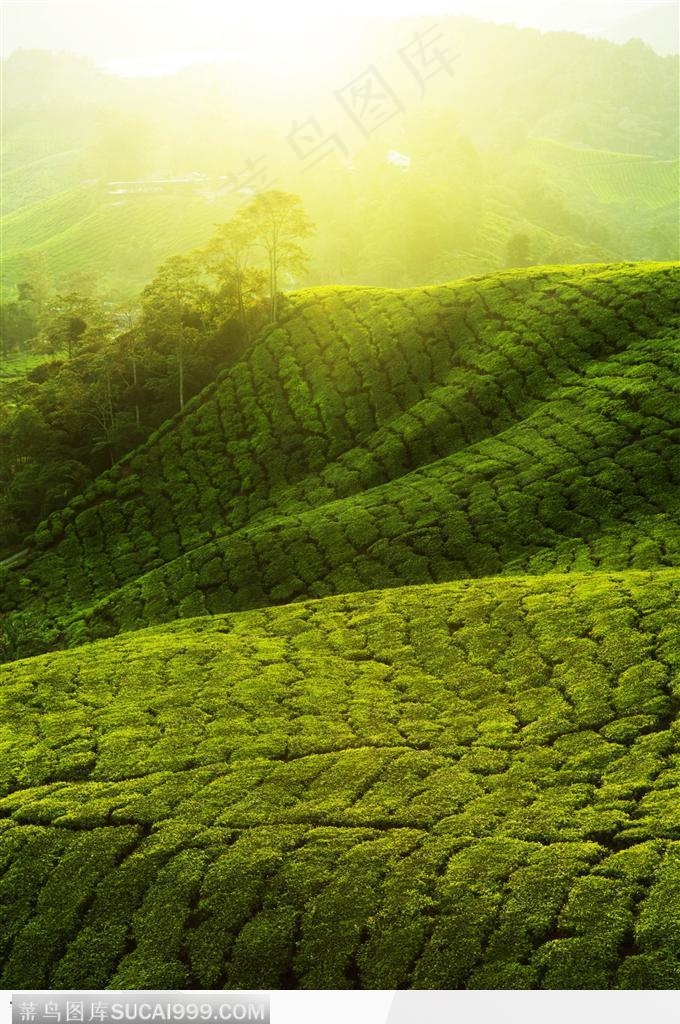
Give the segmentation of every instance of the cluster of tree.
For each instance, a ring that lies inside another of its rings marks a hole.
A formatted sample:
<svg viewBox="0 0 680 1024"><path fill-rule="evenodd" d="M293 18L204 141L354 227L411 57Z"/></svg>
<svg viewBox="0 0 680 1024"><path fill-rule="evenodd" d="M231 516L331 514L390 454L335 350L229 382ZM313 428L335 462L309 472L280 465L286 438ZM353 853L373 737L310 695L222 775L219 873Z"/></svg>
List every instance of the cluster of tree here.
<svg viewBox="0 0 680 1024"><path fill-rule="evenodd" d="M300 242L314 230L297 196L273 190L259 194L219 228L205 249L168 258L136 303L121 308L76 288L38 299L30 281L21 285L16 299L1 306L2 354L7 357L33 349L46 355L26 376L12 380L0 407L0 549L10 549L21 542L41 518L63 505L96 475L133 448L241 355L257 328L276 319L282 277L301 270L307 257Z"/></svg>
<svg viewBox="0 0 680 1024"><path fill-rule="evenodd" d="M259 194L218 229L206 248L189 254L172 257L163 264L154 280L142 293L141 322L143 337L173 342L177 370L179 408L183 408L185 400L185 371L188 353L198 340L216 328L219 323L233 321L242 341L250 341L254 321L258 327L263 319L263 309L271 323L276 322L281 275L302 271L308 256L299 241L312 234L313 228L298 196L273 189Z"/></svg>

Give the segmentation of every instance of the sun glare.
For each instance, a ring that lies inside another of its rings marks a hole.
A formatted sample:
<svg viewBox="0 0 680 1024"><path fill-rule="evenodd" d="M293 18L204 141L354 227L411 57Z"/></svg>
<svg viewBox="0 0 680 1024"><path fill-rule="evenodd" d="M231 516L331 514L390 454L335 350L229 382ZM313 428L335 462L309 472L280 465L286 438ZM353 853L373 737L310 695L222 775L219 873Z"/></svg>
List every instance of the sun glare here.
<svg viewBox="0 0 680 1024"><path fill-rule="evenodd" d="M298 15L279 9L262 17L257 10L242 18L234 32L235 42L232 52L233 58L268 77L296 77L321 70L346 48L348 32L342 19L320 16L318 12L308 14L304 11Z"/></svg>

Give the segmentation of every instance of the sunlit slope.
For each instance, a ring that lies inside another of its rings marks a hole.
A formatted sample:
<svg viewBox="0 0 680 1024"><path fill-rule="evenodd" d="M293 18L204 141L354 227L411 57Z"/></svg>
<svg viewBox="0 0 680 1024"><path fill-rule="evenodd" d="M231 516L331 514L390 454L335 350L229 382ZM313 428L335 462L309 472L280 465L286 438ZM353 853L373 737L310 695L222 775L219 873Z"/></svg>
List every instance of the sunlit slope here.
<svg viewBox="0 0 680 1024"><path fill-rule="evenodd" d="M25 271L26 258L37 252L45 254L50 273L55 278L83 268L102 277L105 284L118 288L137 289L149 281L158 265L164 258L204 243L212 234L216 222L227 218L233 211L233 200L210 203L201 197L178 194L111 196L101 189L81 188L63 192L7 215L2 221L3 243L0 268L5 286L17 283Z"/></svg>
<svg viewBox="0 0 680 1024"><path fill-rule="evenodd" d="M76 175L78 159L80 155L78 149L40 156L24 165L12 166L13 161L7 158L7 153L2 153L3 185L3 193L0 202L0 215L6 215L49 198L68 189Z"/></svg>
<svg viewBox="0 0 680 1024"><path fill-rule="evenodd" d="M614 262L629 258L680 258L677 188L680 165L677 159L660 160L647 155L571 147L546 139L530 139L502 171L515 204L503 190L487 202L473 247L441 262L451 278L466 273L488 273L505 264L510 242L518 233L527 236L531 262L564 263Z"/></svg>
<svg viewBox="0 0 680 1024"><path fill-rule="evenodd" d="M36 532L37 543L22 566L4 572L5 656L16 657L165 620L328 594L500 573L640 568L678 564L677 268L668 264L519 272L437 288L398 292L364 289L316 290L294 296L281 327L265 333L245 358L132 455Z"/></svg>
<svg viewBox="0 0 680 1024"><path fill-rule="evenodd" d="M532 262L544 261L551 252L560 263L606 261L657 254L666 258L677 258L677 201L678 161L657 159L649 155L572 147L545 139L531 139L491 176L499 179L485 190L484 211L473 237L461 248L433 252L427 280L493 271L507 262L509 240L519 232L529 235ZM163 258L208 241L216 223L229 218L235 207L234 198L208 198L216 183L205 185L206 194L192 185L164 185L166 194L111 194L105 183L75 185L72 151L9 170L5 176L2 257L0 265L4 287L9 290L21 279L31 254L45 253L50 274L56 279L84 266L101 277L104 285L122 291L135 290L148 281ZM547 203L535 205L532 190L547 191ZM324 223L319 224L319 244L329 235ZM451 183L451 202L456 203L455 182ZM361 272L371 274L370 263Z"/></svg>
<svg viewBox="0 0 680 1024"><path fill-rule="evenodd" d="M0 857L8 869L2 878L1 979L5 987L101 988L269 987L676 988L680 985L680 827L678 783L678 619L680 572L671 570L470 581L342 597L186 622L0 668L2 757Z"/></svg>
<svg viewBox="0 0 680 1024"><path fill-rule="evenodd" d="M640 207L676 209L679 166L678 160L660 160L647 155L632 153L615 153L605 150L572 148L546 139L531 141L528 151L533 159L550 171L550 179L555 185L563 187L571 195L581 194L583 199L593 198L604 204L624 204L631 208Z"/></svg>
<svg viewBox="0 0 680 1024"><path fill-rule="evenodd" d="M531 247L535 262L546 262L538 259L538 253L557 253L553 261L558 264L569 263L577 264L588 263L615 263L622 260L622 249L616 237L609 239L607 247L599 242L578 240L548 230L527 219L519 219L509 206L496 202L488 204L481 222L474 253L467 253L453 258L463 260L474 258L479 264L472 264L475 269L467 272L478 274L494 272L506 262L509 242L519 233L527 235L531 240Z"/></svg>

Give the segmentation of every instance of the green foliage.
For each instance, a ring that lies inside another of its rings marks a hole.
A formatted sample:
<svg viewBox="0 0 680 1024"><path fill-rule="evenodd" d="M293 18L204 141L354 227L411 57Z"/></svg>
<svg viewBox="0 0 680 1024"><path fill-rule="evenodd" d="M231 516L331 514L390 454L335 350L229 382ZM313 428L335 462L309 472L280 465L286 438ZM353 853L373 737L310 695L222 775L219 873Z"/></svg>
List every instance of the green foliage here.
<svg viewBox="0 0 680 1024"><path fill-rule="evenodd" d="M241 312L220 297L221 282L210 288L204 279L201 262L191 255L169 259L143 294L142 316L132 306L112 312L109 303L76 291L43 297L41 317L31 321L37 334L25 351L8 356L0 373L0 511L0 551L21 545L35 524L53 513L52 525L41 524L34 535L39 546L49 547L54 525L61 522L60 513L70 497L81 492L94 476L139 445L160 423L211 380L221 368L235 361L247 342L253 296ZM110 497L116 488L102 489L102 481L93 486ZM26 299L12 304L22 308L35 303ZM34 294L28 281L19 294Z"/></svg>
<svg viewBox="0 0 680 1024"><path fill-rule="evenodd" d="M0 883L3 905L4 987L343 987L583 988L676 987L680 969L677 922L680 821L677 811L677 694L672 626L680 595L678 570L463 582L355 595L186 622L0 668L2 775L0 782L0 860L11 865Z"/></svg>
<svg viewBox="0 0 680 1024"><path fill-rule="evenodd" d="M5 666L0 666L0 820L1 982L5 987L244 988L254 987L677 988L680 983L678 757L678 564L677 268L667 264L515 271L454 285L409 290L317 289L287 295L275 327L265 327L242 357L136 449L40 524L26 552L1 569ZM11 426L29 458L39 458L52 433L38 409L24 409ZM190 325L197 291L170 303L167 276L149 296L149 313ZM91 354L93 377L106 381L105 344Z"/></svg>
<svg viewBox="0 0 680 1024"><path fill-rule="evenodd" d="M541 33L464 18L442 18L437 24L456 52L466 55L465 74L456 74L454 94L447 75L432 76L425 95L412 106L417 94L408 76L393 85L407 108L362 145L342 136L352 146L351 165L331 157L315 164L310 175L286 142L288 115L281 117L278 84L245 61L223 73L216 68L160 78L150 93L143 80L109 76L71 55L31 51L13 53L3 69L7 98L3 137L3 286L10 289L24 278L26 259L42 255L55 278L84 266L97 271L120 299L146 285L166 258L207 243L214 225L232 216L248 190L271 182L283 190L301 191L304 205L319 229L312 245L305 283L368 283L377 286L408 286L491 271L505 266L509 239L527 233L532 241L532 262L549 264L678 257L677 190L678 122L677 59L658 55L640 43L620 46L570 33ZM385 19L355 28L349 23L334 43L341 52L313 82L300 70L299 96L319 97L338 89L337 69L364 52L371 61L402 47L422 23Z"/></svg>
<svg viewBox="0 0 680 1024"><path fill-rule="evenodd" d="M36 653L34 625L26 636L24 613L46 620L40 631L66 645L185 615L188 608L214 613L341 592L493 574L564 572L678 565L678 466L673 442L677 429L676 268L669 266L637 266L518 271L470 283L398 293L367 289L312 290L287 297L279 327L265 330L236 365L139 449L108 472L78 502L44 522L23 565L9 569L4 600L6 653L16 657Z"/></svg>

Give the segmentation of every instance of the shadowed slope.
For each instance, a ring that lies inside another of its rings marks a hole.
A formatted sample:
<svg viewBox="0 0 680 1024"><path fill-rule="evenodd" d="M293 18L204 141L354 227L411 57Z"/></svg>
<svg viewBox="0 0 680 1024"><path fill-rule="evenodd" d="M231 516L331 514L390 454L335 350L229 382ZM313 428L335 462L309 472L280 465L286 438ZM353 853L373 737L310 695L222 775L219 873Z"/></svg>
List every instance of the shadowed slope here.
<svg viewBox="0 0 680 1024"><path fill-rule="evenodd" d="M291 297L282 326L265 332L246 357L138 450L35 532L37 543L25 564L5 572L4 598L5 624L6 657L16 657L170 619L346 591L509 572L675 565L678 559L677 268L666 264L515 272L449 286L395 292L364 289L317 289Z"/></svg>

